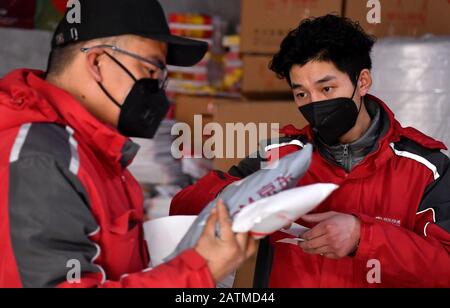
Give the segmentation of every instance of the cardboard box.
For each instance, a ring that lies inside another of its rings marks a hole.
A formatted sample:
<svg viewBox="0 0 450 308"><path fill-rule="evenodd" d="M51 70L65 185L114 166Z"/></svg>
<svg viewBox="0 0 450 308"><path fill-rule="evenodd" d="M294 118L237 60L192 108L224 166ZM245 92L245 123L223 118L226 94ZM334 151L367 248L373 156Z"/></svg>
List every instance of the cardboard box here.
<svg viewBox="0 0 450 308"><path fill-rule="evenodd" d="M186 123L192 128L194 127L194 116L199 115L203 116L203 119L207 119L207 121L212 121L214 109L214 105L223 101L229 101L226 99L222 99L203 96L178 95L176 99L175 110L175 114L174 118L179 122Z"/></svg>
<svg viewBox="0 0 450 308"><path fill-rule="evenodd" d="M243 55L243 68L242 91L246 97L259 97L263 98L272 97L276 97L291 98L293 94L287 82L278 78L274 72L269 69L269 65L272 59L272 56L258 55Z"/></svg>
<svg viewBox="0 0 450 308"><path fill-rule="evenodd" d="M241 19L241 37L242 39L241 52L246 53L273 54L278 52L281 42L291 30L297 27L303 19L310 17L318 17L330 13L342 14L343 0L242 0Z"/></svg>
<svg viewBox="0 0 450 308"><path fill-rule="evenodd" d="M226 128L227 124L241 123L245 125L252 123L256 124L259 128L259 123L267 123L267 133L258 134L258 140L267 140L272 126L277 125L281 128L286 125L292 124L299 128L305 127L306 122L293 101L285 100L260 101L228 99L223 99L207 97L185 96L178 96L176 103L175 119L179 122L187 123L191 127L193 148L197 147L201 149L205 141L211 137L211 133L205 132L202 136L200 145L199 140L195 140L194 131L196 128L194 125L194 119L195 115L203 115L201 131L203 132L204 127L210 123L217 123L222 129L224 133L224 144L226 144ZM234 158L216 158L213 163L214 169L227 171L234 165L238 164L243 158L237 157ZM244 157L249 155L257 151L259 145L252 142L248 142L248 136L245 143L245 150ZM236 134L232 145L237 156L237 136ZM225 155L227 145L223 152Z"/></svg>
<svg viewBox="0 0 450 308"><path fill-rule="evenodd" d="M276 124L281 128L289 124L292 124L299 128L306 126L306 122L293 101L252 101L250 100L237 103L232 101L228 102L223 102L215 106L214 116L213 121L225 127L227 123L241 123L245 124L254 123L258 125L261 123L269 123L267 133L266 137L259 135L259 140L267 140L270 135L270 130L271 124ZM238 164L244 158L223 158L221 159L215 159L213 165L216 170L228 171L234 165ZM258 151L258 145L248 143L245 155L247 156ZM235 142L235 150L237 144Z"/></svg>
<svg viewBox="0 0 450 308"><path fill-rule="evenodd" d="M371 7L367 7L367 1L363 0L347 0L345 8L345 16L359 22L367 32L380 38L390 36L412 36L416 37L429 33L437 35L450 35L450 1L446 0L380 0L381 16L381 23L375 24L368 23L368 15L371 16L373 11Z"/></svg>

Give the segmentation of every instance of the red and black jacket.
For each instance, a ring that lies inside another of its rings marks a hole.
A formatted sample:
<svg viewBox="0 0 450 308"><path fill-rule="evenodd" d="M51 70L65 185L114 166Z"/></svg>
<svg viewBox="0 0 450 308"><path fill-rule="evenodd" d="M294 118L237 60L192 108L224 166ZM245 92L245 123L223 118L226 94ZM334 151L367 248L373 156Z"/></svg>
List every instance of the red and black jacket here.
<svg viewBox="0 0 450 308"><path fill-rule="evenodd" d="M153 269L148 267L149 259L143 235L143 194L139 185L126 168L130 164L138 149L137 145L97 120L68 93L44 81L42 72L23 70L13 72L0 81L0 287L149 287L215 287L214 282L205 260L193 250L187 251L168 263ZM71 284L69 279L78 277L71 270L78 268L82 272L80 282Z"/></svg>
<svg viewBox="0 0 450 308"><path fill-rule="evenodd" d="M376 148L349 173L345 170L322 156L319 151L315 150L311 167L304 178L299 182L298 186L319 183L335 183L341 187L314 212L334 211L356 215L361 219L361 241L355 256L336 260L305 254L298 246L277 242L287 236L279 231L261 244L255 277L255 286L262 287L450 287L450 160L441 152L446 146L412 128L403 128L395 119L394 115L383 102L372 96L367 96L369 100L379 105L388 128L380 137ZM171 215L197 215L224 187L259 170L260 159L246 159L226 173L214 171L194 185L179 193L172 202ZM301 150L301 143L314 142L310 127L301 130L289 125L281 131L286 136L278 146L279 157ZM367 278L372 260L378 260L381 267L381 284L371 284ZM311 227L300 220L298 223Z"/></svg>

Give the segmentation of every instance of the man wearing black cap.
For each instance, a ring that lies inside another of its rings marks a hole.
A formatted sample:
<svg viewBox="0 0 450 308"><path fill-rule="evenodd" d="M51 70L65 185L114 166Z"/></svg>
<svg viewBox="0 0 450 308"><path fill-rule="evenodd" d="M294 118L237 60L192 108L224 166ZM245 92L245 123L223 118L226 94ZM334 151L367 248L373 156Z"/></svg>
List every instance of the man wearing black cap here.
<svg viewBox="0 0 450 308"><path fill-rule="evenodd" d="M153 269L148 268L149 258L143 235L143 197L139 185L126 168L134 158L139 147L127 137L152 138L168 110L168 102L164 92L167 81L167 65L192 66L203 58L208 46L201 42L171 36L162 8L156 0L81 1L80 23L69 23L67 16L61 21L54 35L47 73L29 70L17 70L0 79L0 224L0 287L213 287L255 252L255 243L245 234L233 234L225 207L221 203L211 217L197 246L165 264ZM215 230L216 221L222 226L221 238L216 238Z"/></svg>

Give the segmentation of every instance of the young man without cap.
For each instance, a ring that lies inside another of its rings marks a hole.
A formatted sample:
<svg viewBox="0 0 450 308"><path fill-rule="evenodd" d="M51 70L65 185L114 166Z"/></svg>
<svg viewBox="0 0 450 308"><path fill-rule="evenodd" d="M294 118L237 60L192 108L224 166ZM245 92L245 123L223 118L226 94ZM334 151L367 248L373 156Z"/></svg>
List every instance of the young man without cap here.
<svg viewBox="0 0 450 308"><path fill-rule="evenodd" d="M375 40L365 33L360 26L350 20L331 15L305 20L284 39L278 54L274 56L271 67L279 76L287 80L292 89L297 107L310 125L300 130L292 126L285 127L282 131L286 136L279 144L270 146L278 149L281 156L301 150L304 143L312 143L316 146L311 167L298 186L319 183L335 183L341 187L313 213L302 218L298 223L313 228L303 236L306 241L298 246L279 242L286 234L278 232L260 245L255 278L255 286L286 287L450 287L450 160L441 151L446 149L444 144L425 135L413 128L403 128L385 103L369 94L372 83L371 71L372 63L370 54ZM262 163L257 159L246 159L227 173L212 172L198 183L179 193L172 202L171 214L196 214L226 186L257 171ZM199 191L211 191L207 195Z"/></svg>

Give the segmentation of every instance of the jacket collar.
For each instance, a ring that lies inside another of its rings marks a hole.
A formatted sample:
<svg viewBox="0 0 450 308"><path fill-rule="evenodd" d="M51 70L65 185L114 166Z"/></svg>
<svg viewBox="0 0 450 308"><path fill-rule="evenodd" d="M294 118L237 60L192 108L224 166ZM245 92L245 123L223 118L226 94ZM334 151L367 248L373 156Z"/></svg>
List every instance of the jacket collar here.
<svg viewBox="0 0 450 308"><path fill-rule="evenodd" d="M407 138L431 150L447 150L446 146L441 142L427 136L411 127L403 128L395 118L394 113L390 109L383 101L376 97L368 94L365 99L377 103L380 107L381 111L387 119L389 126L386 133L381 135L377 147L349 174L344 170L327 162L334 172L338 177L353 178L358 178L365 177L371 174L393 157L393 154L390 144L398 142L403 138ZM297 129L292 124L280 129L280 133L290 137L295 137L304 136L309 142L313 143L314 138L312 129L309 125L302 129ZM321 159L326 160L320 154Z"/></svg>
<svg viewBox="0 0 450 308"><path fill-rule="evenodd" d="M350 171L358 164L369 154L374 150L378 143L380 136L387 131L389 123L383 119L379 105L366 99L365 98L364 102L371 118L371 123L365 134L357 140L349 144L328 145L316 136L315 143L317 147L323 156L347 170ZM385 127L386 125L386 129L382 129Z"/></svg>
<svg viewBox="0 0 450 308"><path fill-rule="evenodd" d="M71 95L67 92L49 83L43 79L44 73L40 71L24 70L18 70L6 77L2 82L2 89L5 84L11 88L17 87L21 88L21 95L26 101L26 105L21 112L28 112L32 113L33 109L39 109L40 116L34 116L29 118L27 122L51 122L69 126L74 130L76 139L85 144L104 162L110 165L115 171L120 172L131 163L137 153L139 146L135 144L129 139L119 134L115 129L111 128L98 120L92 115Z"/></svg>

